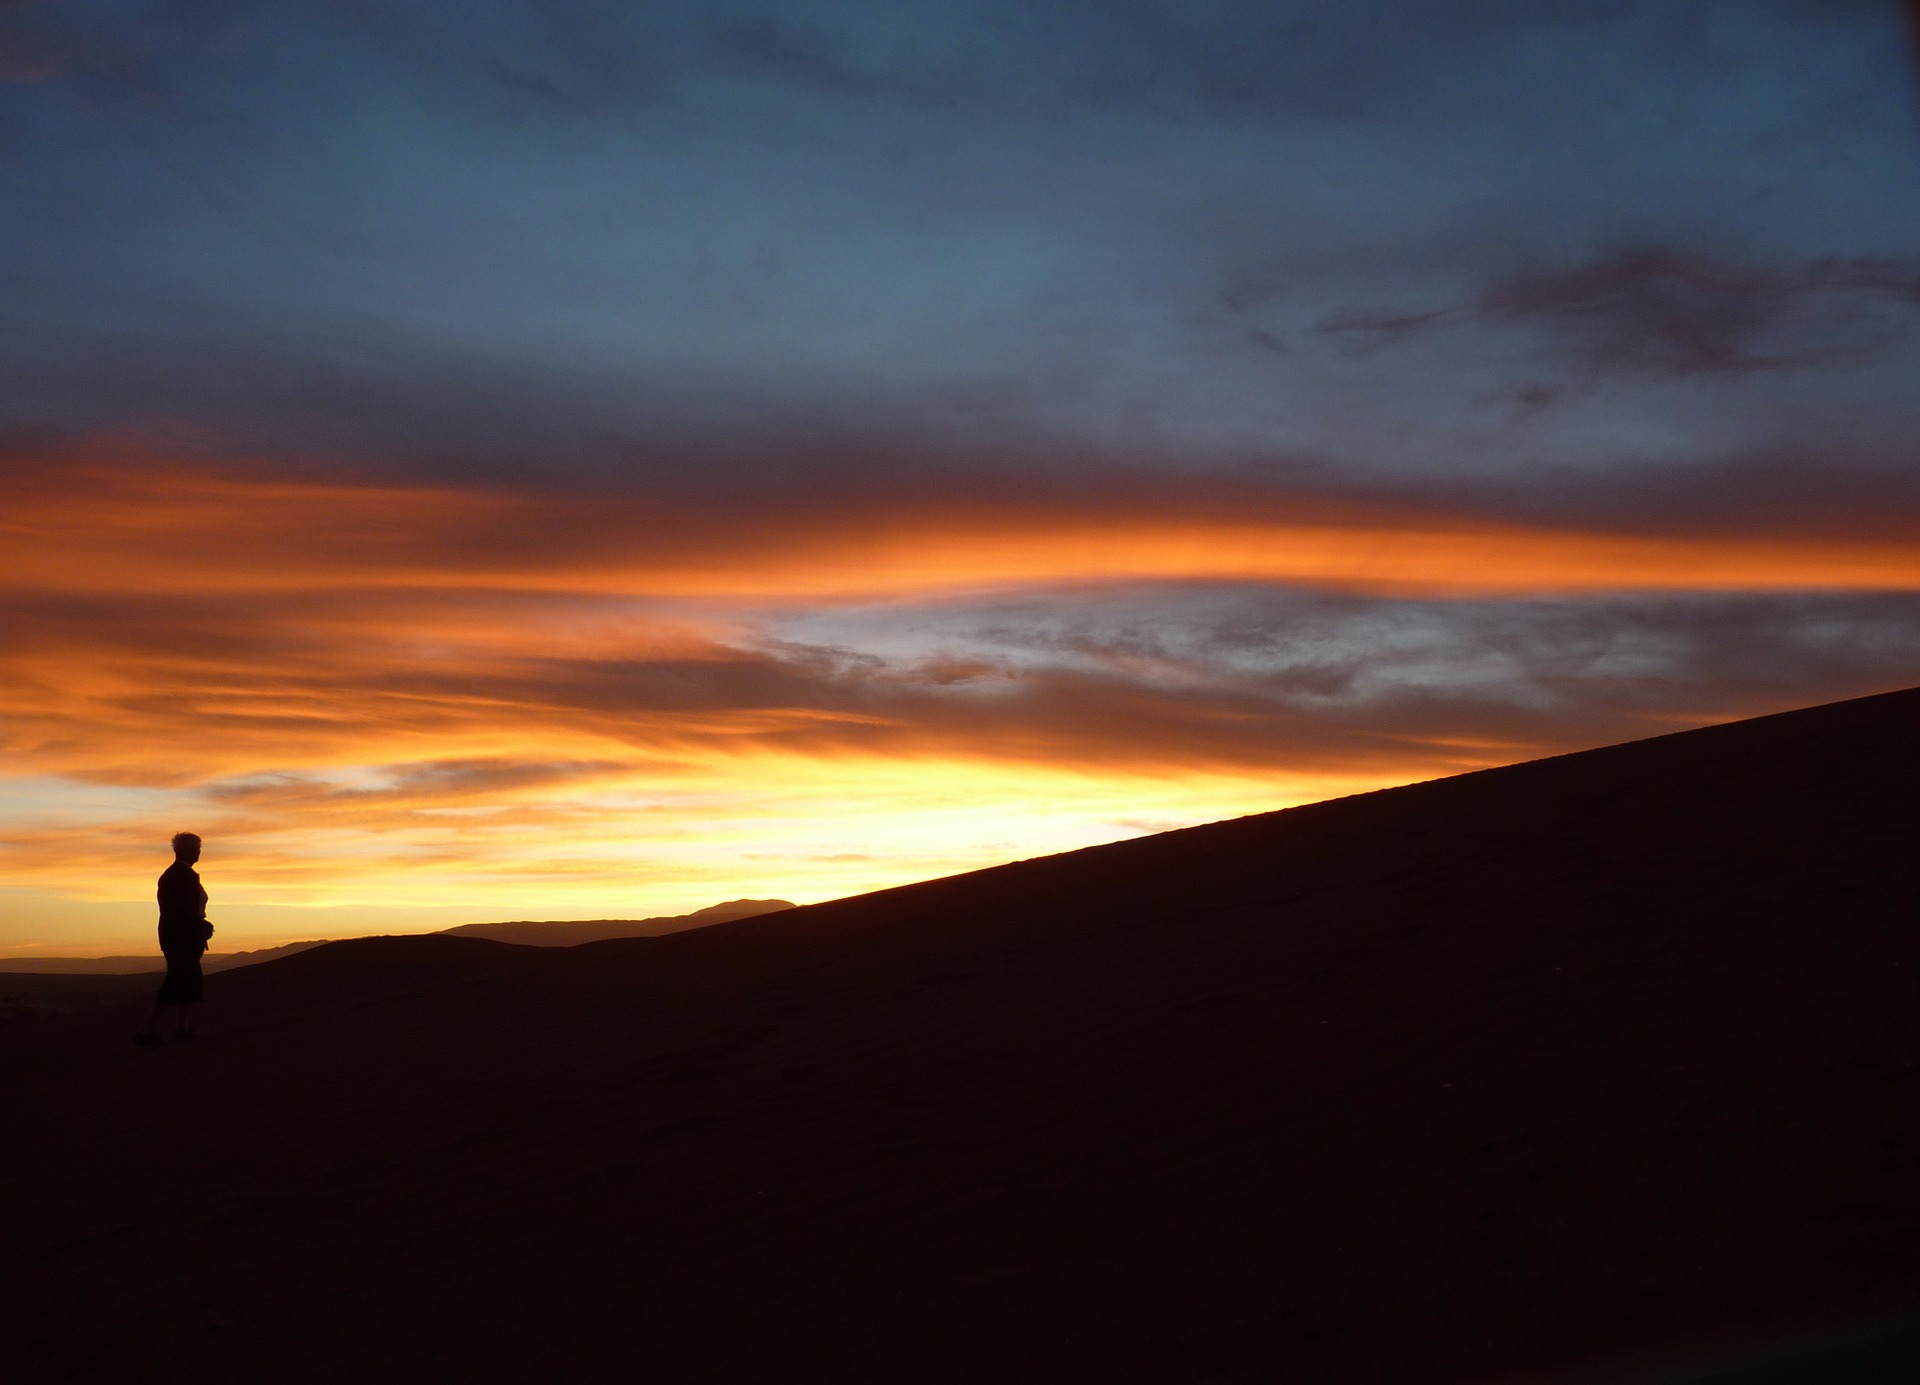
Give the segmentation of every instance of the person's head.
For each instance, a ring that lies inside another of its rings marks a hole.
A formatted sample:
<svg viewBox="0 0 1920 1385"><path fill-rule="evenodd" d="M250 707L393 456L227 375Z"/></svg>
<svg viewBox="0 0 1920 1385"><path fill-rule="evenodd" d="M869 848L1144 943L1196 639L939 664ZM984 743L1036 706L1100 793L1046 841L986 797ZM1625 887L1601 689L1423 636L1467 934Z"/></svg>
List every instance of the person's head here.
<svg viewBox="0 0 1920 1385"><path fill-rule="evenodd" d="M177 860L189 864L196 862L200 858L201 848L201 839L197 834L183 832L177 834L172 838L171 845Z"/></svg>

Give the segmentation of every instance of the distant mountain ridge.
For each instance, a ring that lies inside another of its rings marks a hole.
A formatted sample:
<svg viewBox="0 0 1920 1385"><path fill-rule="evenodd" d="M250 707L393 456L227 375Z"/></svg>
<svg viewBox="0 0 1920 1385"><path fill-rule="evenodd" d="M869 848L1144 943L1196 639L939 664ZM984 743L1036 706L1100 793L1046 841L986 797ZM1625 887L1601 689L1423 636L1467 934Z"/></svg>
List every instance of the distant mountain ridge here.
<svg viewBox="0 0 1920 1385"><path fill-rule="evenodd" d="M618 938L658 936L796 908L792 902L775 899L736 899L682 915L633 920L525 921L464 925L439 931L443 934L534 946L563 947Z"/></svg>
<svg viewBox="0 0 1920 1385"><path fill-rule="evenodd" d="M739 899L710 906L685 915L656 917L638 920L522 921L465 925L438 931L443 934L534 946L563 947L617 938L658 936L795 908L792 902L774 899ZM83 975L136 975L164 971L164 959L158 953L88 958L62 957L0 958L0 973ZM228 954L208 953L203 960L203 970L212 973L276 959L323 945L330 940L320 939Z"/></svg>
<svg viewBox="0 0 1920 1385"><path fill-rule="evenodd" d="M87 958L59 957L0 958L0 973L127 975L161 972L165 970L165 959L156 951L151 954L123 955ZM318 939L235 953L208 953L203 958L203 970L210 973L277 959L320 946L331 940Z"/></svg>

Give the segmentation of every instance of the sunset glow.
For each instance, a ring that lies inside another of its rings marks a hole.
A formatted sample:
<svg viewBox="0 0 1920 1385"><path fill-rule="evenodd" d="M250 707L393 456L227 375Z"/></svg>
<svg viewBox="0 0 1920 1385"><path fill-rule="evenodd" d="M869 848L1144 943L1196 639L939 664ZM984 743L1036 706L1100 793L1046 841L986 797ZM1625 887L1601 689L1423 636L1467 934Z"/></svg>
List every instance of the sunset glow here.
<svg viewBox="0 0 1920 1385"><path fill-rule="evenodd" d="M173 831L201 832L221 947L516 917L647 917L749 895L812 901L1021 857L1920 681L1920 145L1895 17L1759 5L1741 22L1664 20L1653 7L1557 14L1410 6L1384 43L1361 7L1278 4L1048 11L970 4L547 8L284 7L0 8L0 955L150 948L152 884Z"/></svg>
<svg viewBox="0 0 1920 1385"><path fill-rule="evenodd" d="M1476 532L1396 513L1373 526L1086 517L976 506L958 520L826 516L818 532L782 533L775 516L735 514L732 543L719 516L454 488L392 488L180 467L155 458L75 471L79 485L16 494L3 510L11 625L0 654L13 782L40 786L0 801L12 890L101 904L122 899L170 832L188 823L214 843L230 932L262 944L308 934L348 916L375 927L466 915L642 915L695 909L719 894L819 898L1506 761L1554 746L1524 735L1405 734L1338 750L1272 743L1271 710L1220 700L1174 659L1106 652L1091 660L797 646L780 635L787 622L879 613L894 634L933 614L992 600L1094 601L1118 584L1265 584L1434 599L1790 587L1920 588L1920 545L1853 546L1816 540L1607 536L1482 525ZM70 943L52 928L12 940L23 953Z"/></svg>
<svg viewBox="0 0 1920 1385"><path fill-rule="evenodd" d="M1294 520L1285 496L1260 498L1260 518L1211 516L1203 494L1188 509L1160 504L1157 515L1028 504L816 508L811 515L611 496L588 499L492 489L331 483L172 467L161 457L64 470L59 492L29 487L0 502L0 580L19 590L193 594L387 590L697 598L703 601L852 601L948 595L1030 585L1162 580L1284 582L1369 593L1461 597L1621 591L1913 590L1920 587L1920 532L1897 537L1591 533L1396 511Z"/></svg>

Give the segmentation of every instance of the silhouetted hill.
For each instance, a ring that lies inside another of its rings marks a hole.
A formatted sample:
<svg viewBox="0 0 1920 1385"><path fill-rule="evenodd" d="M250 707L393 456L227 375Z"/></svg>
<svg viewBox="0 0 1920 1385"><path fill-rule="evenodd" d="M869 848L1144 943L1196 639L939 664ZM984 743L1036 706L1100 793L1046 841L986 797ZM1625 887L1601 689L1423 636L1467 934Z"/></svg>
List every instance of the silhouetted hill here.
<svg viewBox="0 0 1920 1385"><path fill-rule="evenodd" d="M440 931L455 936L482 937L504 942L540 946L571 946L608 939L657 936L795 908L790 901L770 899L741 899L710 906L685 915L656 917L641 920L525 921L465 925Z"/></svg>
<svg viewBox="0 0 1920 1385"><path fill-rule="evenodd" d="M1904 692L1212 825L658 938L536 949L444 935L338 943L215 978L200 1042L141 1051L127 1042L144 1002L0 1035L15 1138L0 1143L0 1176L22 1191L0 1246L9 1367L25 1379L196 1373L208 1379L448 1378L1466 1382L1628 1353L1643 1379L1696 1378L1646 1366L1699 1343L1723 1353L1913 1310L1920 1281L1920 1008L1915 1003L1920 692ZM1767 1380L1848 1380L1828 1365Z"/></svg>

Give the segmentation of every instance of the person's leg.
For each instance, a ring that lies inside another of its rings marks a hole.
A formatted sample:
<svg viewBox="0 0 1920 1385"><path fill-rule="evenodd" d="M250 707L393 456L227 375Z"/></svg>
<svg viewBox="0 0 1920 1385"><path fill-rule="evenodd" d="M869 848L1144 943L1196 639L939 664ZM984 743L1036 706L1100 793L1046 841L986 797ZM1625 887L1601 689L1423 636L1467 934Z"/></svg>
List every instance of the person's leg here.
<svg viewBox="0 0 1920 1385"><path fill-rule="evenodd" d="M174 1028L173 1037L177 1038L188 1037L193 1037L191 1014L192 1007L191 1003L183 1003L178 1006L178 1017Z"/></svg>
<svg viewBox="0 0 1920 1385"><path fill-rule="evenodd" d="M138 1043L156 1043L160 1041L159 1025L168 1006L166 1002L156 1000L145 1026L135 1037Z"/></svg>

